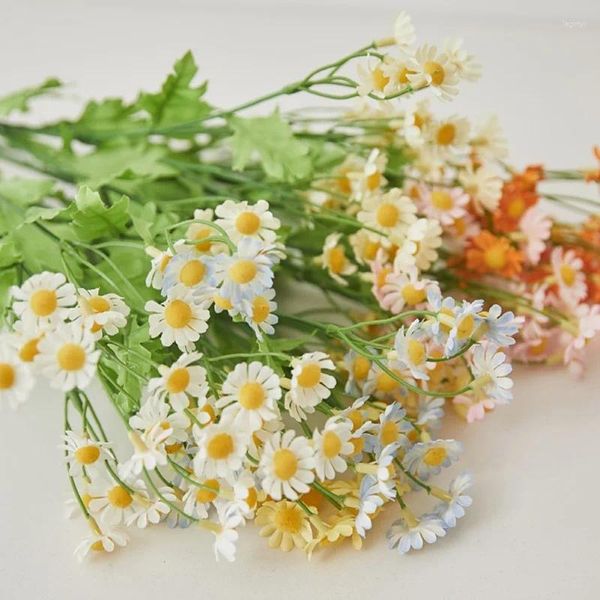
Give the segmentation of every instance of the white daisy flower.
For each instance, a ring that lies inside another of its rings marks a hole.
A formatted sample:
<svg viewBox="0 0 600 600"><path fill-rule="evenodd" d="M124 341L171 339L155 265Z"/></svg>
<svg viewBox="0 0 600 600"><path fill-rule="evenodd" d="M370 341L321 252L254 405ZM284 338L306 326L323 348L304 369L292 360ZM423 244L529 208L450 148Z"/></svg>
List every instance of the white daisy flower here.
<svg viewBox="0 0 600 600"><path fill-rule="evenodd" d="M426 371L428 354L427 345L428 332L421 321L415 319L406 330L404 325L398 331L395 337L394 344L396 355L396 359L400 365L409 370L411 375L416 379L425 380L430 380Z"/></svg>
<svg viewBox="0 0 600 600"><path fill-rule="evenodd" d="M455 440L443 440L441 439L428 442L419 442L413 445L406 453L402 461L403 466L411 473L417 477L426 480L432 475L438 474L442 468L446 468L458 460L459 455L462 451L462 445Z"/></svg>
<svg viewBox="0 0 600 600"><path fill-rule="evenodd" d="M437 151L443 157L450 156L456 153L464 151L467 147L469 140L469 134L470 128L469 121L465 118L454 115L442 120L433 122L429 130L429 136Z"/></svg>
<svg viewBox="0 0 600 600"><path fill-rule="evenodd" d="M370 265L379 255L383 261L387 260L387 247L390 246L390 241L380 238L374 237L372 232L364 229L361 229L348 237L351 246L355 257L356 261L362 265Z"/></svg>
<svg viewBox="0 0 600 600"><path fill-rule="evenodd" d="M83 561L90 551L97 552L112 552L118 546L122 547L126 546L129 540L128 536L118 528L108 527L103 523L103 529L94 532L83 540L75 549L74 554L79 562Z"/></svg>
<svg viewBox="0 0 600 600"><path fill-rule="evenodd" d="M359 221L381 232L381 234L372 234L376 239L381 238L388 239L392 242L398 244L402 243L407 230L417 219L416 214L417 208L414 202L398 188L393 188L388 192L381 195L373 195L366 198L362 204L362 209L356 217Z"/></svg>
<svg viewBox="0 0 600 600"><path fill-rule="evenodd" d="M385 90L390 81L383 71L384 62L378 59L374 60L367 60L358 64L357 69L358 80L357 93L362 97L372 95L378 98L385 98L386 94Z"/></svg>
<svg viewBox="0 0 600 600"><path fill-rule="evenodd" d="M157 368L161 377L151 379L148 383L148 393L162 397L165 396L175 411L182 411L189 406L189 397L205 400L209 390L206 378L206 371L204 367L195 364L203 357L200 352L183 353L171 366L161 365Z"/></svg>
<svg viewBox="0 0 600 600"><path fill-rule="evenodd" d="M38 344L39 352L35 360L42 373L49 378L51 387L65 391L71 390L75 388L84 389L90 382L96 371L96 366L100 356L100 351L94 349L95 343L93 334L76 323L58 326L51 335L46 335Z"/></svg>
<svg viewBox="0 0 600 600"><path fill-rule="evenodd" d="M445 398L441 397L434 397L426 396L419 399L418 412L416 424L422 426L427 426L429 430L436 429L438 428L444 415Z"/></svg>
<svg viewBox="0 0 600 600"><path fill-rule="evenodd" d="M9 345L9 342L6 336L0 336L0 403L7 403L14 409L27 400L35 382L30 366L19 359L19 355L15 349Z"/></svg>
<svg viewBox="0 0 600 600"><path fill-rule="evenodd" d="M364 538L367 530L370 530L372 526L371 516L384 504L384 500L379 494L379 485L376 479L370 475L364 475L361 481L359 493L359 509L355 521L355 527L358 534Z"/></svg>
<svg viewBox="0 0 600 600"><path fill-rule="evenodd" d="M16 315L21 319L39 326L56 324L66 320L69 316L70 309L76 302L75 287L66 281L65 276L61 273L44 272L30 276L20 287L13 286L10 291L13 301L12 308Z"/></svg>
<svg viewBox="0 0 600 600"><path fill-rule="evenodd" d="M503 352L497 352L497 346L493 344L483 345L479 344L474 347L472 355L472 364L471 369L474 379L471 383L472 388L490 398L492 398L499 403L506 403L512 400L512 392L513 382L509 376L512 371L512 366L506 362L507 358Z"/></svg>
<svg viewBox="0 0 600 600"><path fill-rule="evenodd" d="M216 268L217 281L222 284L220 290L220 295L229 300L234 306L239 305L245 300L251 300L254 296L262 294L265 290L272 287L273 279L272 267L273 263L273 258L269 251L269 247L264 245L258 238L244 237L239 242L235 253L231 256L219 255Z"/></svg>
<svg viewBox="0 0 600 600"><path fill-rule="evenodd" d="M232 503L218 503L216 508L219 522L219 528L214 531L215 539L213 547L217 562L222 557L231 562L235 561L236 548L235 543L238 539L239 535L236 529L245 522L236 505Z"/></svg>
<svg viewBox="0 0 600 600"><path fill-rule="evenodd" d="M171 487L163 486L158 489L162 497L151 498L144 485L144 490L137 489L136 493L138 496L139 504L136 508L135 512L127 519L126 524L128 526L135 524L138 528L142 529L146 528L149 524L155 525L168 516L171 509L165 501L175 502L177 499Z"/></svg>
<svg viewBox="0 0 600 600"><path fill-rule="evenodd" d="M373 432L365 435L366 446L368 451L378 454L386 447L395 444L404 444L406 439L406 433L412 430L412 425L406 420L406 412L399 403L395 402L388 405L383 413L380 414L379 421L373 428Z"/></svg>
<svg viewBox="0 0 600 600"><path fill-rule="evenodd" d="M394 38L397 46L403 50L411 46L415 43L416 37L415 29L410 16L406 11L401 11L396 18L394 22Z"/></svg>
<svg viewBox="0 0 600 600"><path fill-rule="evenodd" d="M148 433L156 429L160 429L164 433L163 440L165 444L172 444L186 442L188 438L188 430L190 422L185 413L181 412L171 412L169 404L166 403L162 397L150 395L146 399L141 406L138 412L129 419L129 423L132 428L144 433Z"/></svg>
<svg viewBox="0 0 600 600"><path fill-rule="evenodd" d="M402 124L402 134L405 139L407 144L413 148L422 147L425 141L427 132L433 120L433 114L430 109L429 100L424 99L409 107L405 112Z"/></svg>
<svg viewBox="0 0 600 600"><path fill-rule="evenodd" d="M246 299L242 302L241 311L240 313L245 321L252 329L259 340L263 340L263 333L269 335L273 335L275 331L274 326L278 321L278 317L275 313L278 304L272 300L275 298L275 289L268 288L255 296L250 300Z"/></svg>
<svg viewBox="0 0 600 600"><path fill-rule="evenodd" d="M202 486L191 485L184 495L182 500L184 504L184 512L199 519L206 519L209 515L209 511L221 491L221 484L218 479L211 478L200 482Z"/></svg>
<svg viewBox="0 0 600 600"><path fill-rule="evenodd" d="M88 505L89 512L100 518L102 522L111 525L125 524L129 518L133 516L139 507L139 503L136 492L138 488L143 491L146 488L142 480L135 480L126 487L123 482L110 481L98 479L94 481L90 487L90 493L91 499Z"/></svg>
<svg viewBox="0 0 600 600"><path fill-rule="evenodd" d="M557 247L553 249L551 256L551 263L554 277L558 285L559 295L564 302L569 305L576 306L587 294L587 287L583 270L583 262L581 258L577 257L574 250L570 250L564 251L562 247Z"/></svg>
<svg viewBox="0 0 600 600"><path fill-rule="evenodd" d="M485 209L493 212L498 206L502 194L503 182L497 173L495 169L486 164L484 164L476 169L470 166L465 169L460 171L458 178L463 188L471 197L477 208L481 211Z"/></svg>
<svg viewBox="0 0 600 600"><path fill-rule="evenodd" d="M318 264L328 271L329 275L336 281L342 285L347 285L347 281L343 278L354 274L357 270L357 266L348 259L345 253L345 248L339 242L342 237L342 233L332 233L327 236L324 242L322 254L314 259L316 264Z"/></svg>
<svg viewBox="0 0 600 600"><path fill-rule="evenodd" d="M130 313L130 309L125 303L122 297L112 293L100 294L98 288L87 290L79 288L77 299L77 307L70 310L70 319L88 329L99 339L104 333L110 336L114 335L127 324L127 318Z"/></svg>
<svg viewBox="0 0 600 600"><path fill-rule="evenodd" d="M199 338L201 334L207 331L210 314L204 302L195 297L193 290L187 289L182 285L178 285L171 288L167 298L162 304L152 301L146 302L145 309L150 313L149 320L149 333L152 338L160 336L161 345L168 347L175 343L182 352L190 352L194 350L194 344Z"/></svg>
<svg viewBox="0 0 600 600"><path fill-rule="evenodd" d="M164 428L164 422L159 422L148 429L141 431L131 430L128 434L129 439L132 444L134 451L131 457L120 465L121 473L124 478L140 475L144 469L150 471L154 470L157 466L165 466L167 462L166 449L165 444L167 440L171 435L173 431L170 427Z"/></svg>
<svg viewBox="0 0 600 600"><path fill-rule="evenodd" d="M217 254L224 250L225 246L222 242L216 241L211 241L210 238L220 235L218 231L213 227L205 223L196 222L189 225L186 232L186 239L189 242L193 241L197 242L191 247L199 254ZM211 224L214 220L214 214L211 208L205 209L195 209L193 216L194 220L199 221L204 221Z"/></svg>
<svg viewBox="0 0 600 600"><path fill-rule="evenodd" d="M479 313L483 320L483 326L480 326L481 334L487 341L502 347L513 345L515 341L514 337L524 322L523 316L516 317L512 311L502 312L502 308L498 305L494 303L487 312Z"/></svg>
<svg viewBox="0 0 600 600"><path fill-rule="evenodd" d="M452 225L456 220L465 216L467 207L469 202L469 196L459 187L436 187L430 188L426 186L422 186L420 190L420 197L424 214L429 218L436 219L444 226Z"/></svg>
<svg viewBox="0 0 600 600"><path fill-rule="evenodd" d="M416 89L428 86L437 97L445 100L449 100L458 93L457 85L459 80L455 66L449 62L447 53L438 51L437 47L426 44L424 44L416 49L412 63L412 67L413 73L408 74L408 78L412 86Z"/></svg>
<svg viewBox="0 0 600 600"><path fill-rule="evenodd" d="M294 358L291 363L292 371L291 389L285 396L285 406L296 420L301 420L305 418L307 413L312 413L319 403L330 396L331 390L336 384L336 379L324 370L335 370L335 365L329 356L322 352L311 352L303 355L299 358Z"/></svg>
<svg viewBox="0 0 600 600"><path fill-rule="evenodd" d="M454 69L459 78L471 81L475 81L481 77L481 65L476 62L474 55L468 53L463 47L463 40L460 38L448 39L444 44L444 52L448 62Z"/></svg>
<svg viewBox="0 0 600 600"><path fill-rule="evenodd" d="M479 314L483 308L483 300L478 299L472 302L464 300L462 304L455 313L454 317L455 321L453 326L449 332L447 341L445 345L445 355L448 356L457 352L468 343L478 329L483 320Z"/></svg>
<svg viewBox="0 0 600 600"><path fill-rule="evenodd" d="M378 455L376 460L377 470L376 474L379 491L384 497L390 500L396 496L395 482L394 478L395 472L393 463L397 453L402 444L395 442L384 447Z"/></svg>
<svg viewBox="0 0 600 600"><path fill-rule="evenodd" d="M525 211L519 222L519 228L524 236L524 240L520 244L526 259L531 265L538 265L542 255L546 248L546 241L551 237L552 220L549 216L541 212L534 206Z"/></svg>
<svg viewBox="0 0 600 600"><path fill-rule="evenodd" d="M229 200L218 206L215 211L217 217L216 224L221 226L227 233L229 237L235 244L245 237L252 237L257 238L269 244L274 242L277 236L276 232L280 227L280 221L270 212L268 202L262 199L253 204L243 201L237 202Z"/></svg>
<svg viewBox="0 0 600 600"><path fill-rule="evenodd" d="M159 290L162 288L164 275L169 263L175 254L186 251L185 242L178 240L174 245L175 252L169 248L169 249L162 251L152 246L145 247L145 252L151 259L151 265L145 281L146 286L152 288Z"/></svg>
<svg viewBox="0 0 600 600"><path fill-rule="evenodd" d="M12 333L8 335L7 339L9 343L16 351L21 362L28 363L31 367L35 368L34 360L39 352L38 346L39 342L45 334L47 327L39 327L30 321L27 322L19 320L14 323Z"/></svg>
<svg viewBox="0 0 600 600"><path fill-rule="evenodd" d="M161 293L166 297L174 286L179 285L189 289L193 289L195 295L202 299L211 298L215 291L214 260L212 257L199 254L194 251L179 253L170 260L165 270L162 284Z"/></svg>
<svg viewBox="0 0 600 600"><path fill-rule="evenodd" d="M279 500L283 497L296 501L300 495L306 493L310 490L309 484L313 483L315 476L314 472L315 464L314 451L308 439L302 436L295 436L294 430L287 430L282 436L279 432L273 435L270 440L265 443L259 465L258 474L263 490L275 500Z"/></svg>
<svg viewBox="0 0 600 600"><path fill-rule="evenodd" d="M451 483L449 489L449 500L440 504L436 510L436 512L444 522L447 528L454 528L458 519L462 518L465 514L465 508L471 507L472 501L471 497L464 493L473 485L473 477L468 473L462 473L455 478Z"/></svg>
<svg viewBox="0 0 600 600"><path fill-rule="evenodd" d="M438 258L438 250L442 243L442 229L439 222L433 219L420 218L407 229L404 240L398 251L394 260L394 270L398 272L405 270L412 265L416 266L419 270L428 270Z"/></svg>
<svg viewBox="0 0 600 600"><path fill-rule="evenodd" d="M257 506L258 498L258 493L256 488L257 484L253 473L247 470L241 470L236 476L233 482L233 491L234 497L232 501L236 506L245 519L253 518L255 510Z"/></svg>
<svg viewBox="0 0 600 600"><path fill-rule="evenodd" d="M491 160L504 160L508 155L507 141L498 120L497 116L493 115L479 123L470 141L472 148L476 151L478 155Z"/></svg>
<svg viewBox="0 0 600 600"><path fill-rule="evenodd" d="M381 306L393 314L399 314L406 307L414 308L426 302L428 290L432 287L436 287L439 285L435 281L421 277L419 271L415 265L409 265L406 269L400 272L393 272L387 275L385 282L381 289L382 298L380 302Z"/></svg>
<svg viewBox="0 0 600 600"><path fill-rule="evenodd" d="M352 436L352 421L335 416L328 419L320 433L316 428L313 434L313 446L315 450L315 469L317 476L320 480L334 479L337 473L344 473L348 467L344 456L351 456L354 452L354 446L350 440Z"/></svg>
<svg viewBox="0 0 600 600"><path fill-rule="evenodd" d="M372 150L360 171L349 171L347 175L352 191L352 199L360 202L366 197L378 192L388 182L383 175L387 165L387 156L377 148Z"/></svg>
<svg viewBox="0 0 600 600"><path fill-rule="evenodd" d="M414 523L409 525L404 518L394 522L387 533L388 544L391 549L397 549L400 554L406 554L411 548L417 550L422 548L424 542L431 544L446 535L446 531L443 520L435 515L423 515L418 522L413 518Z"/></svg>
<svg viewBox="0 0 600 600"><path fill-rule="evenodd" d="M80 435L70 430L65 432L63 445L61 446L65 451L65 460L68 466L69 476L78 477L82 475L84 469L89 470L97 467L106 459L111 458L107 449L111 444L92 440L86 434Z"/></svg>
<svg viewBox="0 0 600 600"><path fill-rule="evenodd" d="M235 474L242 466L248 446L250 434L234 424L230 418L222 418L218 424L212 423L202 428L194 426L193 433L198 449L193 462L195 474L202 479L221 477L230 482Z"/></svg>
<svg viewBox="0 0 600 600"><path fill-rule="evenodd" d="M227 376L221 388L221 397L215 405L223 410L223 416L231 419L235 425L249 432L253 432L260 428L265 421L269 421L278 417L279 413L277 402L281 397L282 393L279 382L279 376L269 367L257 361L249 363L239 363Z"/></svg>
<svg viewBox="0 0 600 600"><path fill-rule="evenodd" d="M345 385L345 391L350 394L360 391L366 381L370 371L371 365L370 361L363 356L358 354L351 349L344 357L344 366L348 373L348 378Z"/></svg>

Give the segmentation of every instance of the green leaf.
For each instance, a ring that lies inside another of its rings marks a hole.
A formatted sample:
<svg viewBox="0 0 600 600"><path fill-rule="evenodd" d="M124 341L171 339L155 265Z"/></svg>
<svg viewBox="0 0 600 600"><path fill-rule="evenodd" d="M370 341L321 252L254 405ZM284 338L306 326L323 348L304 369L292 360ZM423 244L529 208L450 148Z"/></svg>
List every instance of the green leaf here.
<svg viewBox="0 0 600 600"><path fill-rule="evenodd" d="M7 236L0 239L0 268L4 268L17 262L21 257L14 240L11 236ZM3 273L0 277L4 277Z"/></svg>
<svg viewBox="0 0 600 600"><path fill-rule="evenodd" d="M121 130L126 131L133 128L139 127L144 125L144 121L133 118L138 109L135 105L126 105L121 98L110 98L100 101L90 101L77 121L68 125L76 137L93 137L94 135Z"/></svg>
<svg viewBox="0 0 600 600"><path fill-rule="evenodd" d="M267 176L276 180L292 182L307 178L311 172L311 162L308 156L309 146L294 137L291 127L276 112L270 116L244 119L237 117L230 117L229 123L235 134L230 138L233 154L233 170L243 170L254 157L258 157Z"/></svg>
<svg viewBox="0 0 600 600"><path fill-rule="evenodd" d="M52 90L57 88L62 85L60 81L50 77L38 86L26 88L22 89L0 98L0 117L6 116L15 111L26 112L29 108L29 101L34 98L45 94Z"/></svg>
<svg viewBox="0 0 600 600"><path fill-rule="evenodd" d="M9 293L11 286L18 284L17 268L13 268L2 271L0 278L0 329L6 324L5 321L6 310L10 303ZM2 251L0 248L0 254Z"/></svg>
<svg viewBox="0 0 600 600"><path fill-rule="evenodd" d="M173 71L167 78L163 84L160 92L154 94L142 93L137 103L138 107L146 111L151 117L155 126L169 126L201 119L210 113L211 106L202 99L208 87L206 81L197 87L192 87L192 81L198 70L192 54L188 51L184 56L175 63Z"/></svg>
<svg viewBox="0 0 600 600"><path fill-rule="evenodd" d="M105 237L114 238L126 230L129 217L129 199L124 195L109 207L105 206L99 194L86 186L82 186L79 190L75 199L76 209L73 213L73 224L76 234L83 242L88 242Z"/></svg>
<svg viewBox="0 0 600 600"><path fill-rule="evenodd" d="M0 180L0 197L10 201L21 206L27 206L38 203L52 193L55 185L53 181L48 179L38 179L13 178L9 179Z"/></svg>

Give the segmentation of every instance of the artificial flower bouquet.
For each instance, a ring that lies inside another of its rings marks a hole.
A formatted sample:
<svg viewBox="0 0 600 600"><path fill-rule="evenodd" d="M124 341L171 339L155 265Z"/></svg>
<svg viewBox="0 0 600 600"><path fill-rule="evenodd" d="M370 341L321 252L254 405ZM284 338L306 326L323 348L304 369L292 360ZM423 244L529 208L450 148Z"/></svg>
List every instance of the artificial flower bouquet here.
<svg viewBox="0 0 600 600"><path fill-rule="evenodd" d="M470 505L468 472L449 478L441 473L460 459L461 443L436 436L446 411L454 409L470 423L512 399L511 361L566 363L577 372L583 368L584 346L600 329L600 223L594 199L551 192L553 179L599 180L598 169L555 171L533 165L520 172L508 167L505 141L495 118L474 128L464 116L438 116L429 99L451 100L464 82L477 80L480 68L459 41L417 45L411 19L403 12L395 23L394 34L327 64L279 90L230 109L218 109L205 100L207 85L193 83L197 68L190 53L180 59L158 92L141 94L131 103L116 98L89 102L79 117L34 127L11 118L37 96L54 92L61 85L55 80L0 98L0 160L39 173L35 178L0 178L0 306L1 310L0 401L16 406L28 398L37 379L64 393L64 454L73 503L90 530L75 552L80 557L127 544L126 527L144 528L166 520L169 526L204 530L212 537L216 558L234 559L239 528L252 520L271 547L311 553L346 540L357 549L383 510L396 514L387 534L389 546L402 554L445 536ZM292 93L319 97L324 108L248 116L243 110ZM99 401L111 402L130 441L128 453L118 453L94 407ZM586 218L579 224L558 222L540 208L542 198L569 207ZM87 392L93 379L103 385L104 399Z"/></svg>

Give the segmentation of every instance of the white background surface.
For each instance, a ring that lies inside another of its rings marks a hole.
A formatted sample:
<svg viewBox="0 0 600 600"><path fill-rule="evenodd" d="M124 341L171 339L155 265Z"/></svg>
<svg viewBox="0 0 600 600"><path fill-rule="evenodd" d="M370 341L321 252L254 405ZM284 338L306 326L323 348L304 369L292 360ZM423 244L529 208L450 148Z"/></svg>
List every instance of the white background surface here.
<svg viewBox="0 0 600 600"><path fill-rule="evenodd" d="M585 380L576 382L561 370L518 369L514 403L490 416L483 424L467 427L453 419L443 433L461 438L467 448L462 463L476 475L475 504L457 529L438 544L402 558L386 549L383 535L389 519L380 519L361 554L347 548L315 556L309 564L301 554L272 552L254 530L243 530L236 564L214 563L210 541L203 532L157 528L137 534L127 550L79 566L70 553L85 530L82 522L63 520L62 503L68 492L58 444L61 428L62 399L40 387L18 414L4 413L0 421L0 599L178 598L381 598L597 599L600 590L598 517L600 438L600 353L594 354ZM210 82L210 101L228 106L283 85L315 67L377 37L388 35L398 6L395 2L347 0L286 2L82 1L3 1L0 13L0 94L54 75L72 84L62 110L70 112L82 98L124 94L132 98L139 88L156 89L175 59L190 47ZM476 0L420 2L403 3L413 13L420 40L435 41L461 33L485 66L483 81L465 87L454 104L438 106L441 112L462 112L472 117L496 111L505 127L515 165L540 161L551 167L592 165L590 147L600 141L599 10L597 1L540 2L509 0L490 7ZM55 115L52 103L41 102L39 115Z"/></svg>

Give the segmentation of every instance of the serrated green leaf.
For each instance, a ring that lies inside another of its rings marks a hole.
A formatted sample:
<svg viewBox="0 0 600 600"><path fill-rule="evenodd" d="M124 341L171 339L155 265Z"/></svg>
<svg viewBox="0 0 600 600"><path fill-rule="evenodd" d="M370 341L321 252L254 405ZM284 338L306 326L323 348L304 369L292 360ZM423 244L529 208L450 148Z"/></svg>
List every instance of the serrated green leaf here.
<svg viewBox="0 0 600 600"><path fill-rule="evenodd" d="M5 325L5 320L6 310L10 303L9 291L12 286L18 284L18 276L16 268L3 270L0 277L0 329Z"/></svg>
<svg viewBox="0 0 600 600"><path fill-rule="evenodd" d="M129 201L127 197L123 196L109 207L105 206L99 194L86 186L79 188L75 201L76 210L73 211L73 225L78 238L85 242L89 242L104 237L118 237L121 232L125 231L129 218Z"/></svg>
<svg viewBox="0 0 600 600"><path fill-rule="evenodd" d="M77 121L71 125L76 135L81 135L86 136L119 130L127 131L129 129L143 125L143 121L132 117L137 112L137 108L133 105L126 105L121 98L109 98L101 101L90 101Z"/></svg>
<svg viewBox="0 0 600 600"><path fill-rule="evenodd" d="M13 264L19 260L20 260L21 256L19 251L12 236L4 236L0 241L0 268L3 268Z"/></svg>
<svg viewBox="0 0 600 600"><path fill-rule="evenodd" d="M138 99L137 106L149 113L155 126L169 126L187 122L202 118L210 112L211 108L202 98L207 88L207 82L203 83L197 87L192 87L192 82L198 70L192 54L188 51L184 56L175 63L173 71L167 78L163 84L160 92L154 94L142 93Z"/></svg>
<svg viewBox="0 0 600 600"><path fill-rule="evenodd" d="M20 206L24 207L38 203L53 192L55 184L52 180L46 179L11 178L9 179L0 180L0 197L4 198Z"/></svg>
<svg viewBox="0 0 600 600"><path fill-rule="evenodd" d="M60 81L54 78L49 78L39 85L22 89L0 98L0 116L4 117L15 111L26 112L29 108L29 101L34 98L45 94L52 90L56 89L62 85Z"/></svg>
<svg viewBox="0 0 600 600"><path fill-rule="evenodd" d="M244 119L237 117L230 117L229 123L235 134L230 138L233 154L233 170L243 170L256 155L259 159L267 176L276 180L292 182L307 178L311 172L311 162L308 156L309 148L307 144L295 138L291 127L276 112L270 116Z"/></svg>

